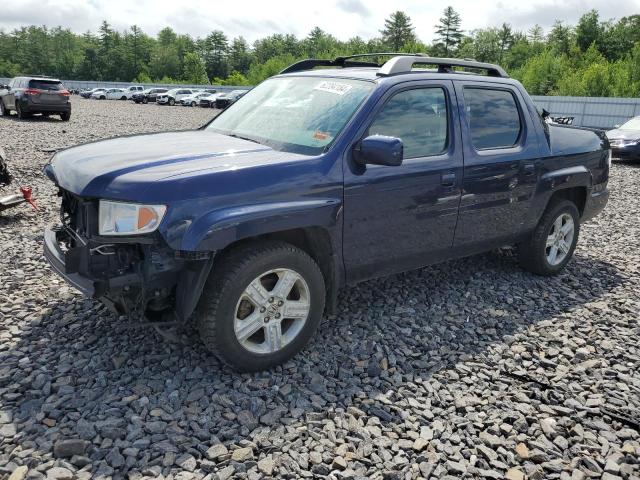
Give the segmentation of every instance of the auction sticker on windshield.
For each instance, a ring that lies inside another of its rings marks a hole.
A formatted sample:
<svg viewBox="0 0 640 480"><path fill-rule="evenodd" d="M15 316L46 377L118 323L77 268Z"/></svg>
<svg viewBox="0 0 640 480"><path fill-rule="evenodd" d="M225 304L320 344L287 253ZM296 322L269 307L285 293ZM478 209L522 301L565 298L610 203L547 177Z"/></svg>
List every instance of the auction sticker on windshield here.
<svg viewBox="0 0 640 480"><path fill-rule="evenodd" d="M318 90L339 95L343 95L349 91L352 87L352 85L331 81L323 81L313 88L314 90Z"/></svg>

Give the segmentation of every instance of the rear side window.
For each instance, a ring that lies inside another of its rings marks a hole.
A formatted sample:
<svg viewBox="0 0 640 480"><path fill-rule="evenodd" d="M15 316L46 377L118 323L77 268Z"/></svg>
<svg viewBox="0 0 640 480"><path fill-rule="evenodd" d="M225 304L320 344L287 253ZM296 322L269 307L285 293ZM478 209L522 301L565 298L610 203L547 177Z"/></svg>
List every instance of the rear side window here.
<svg viewBox="0 0 640 480"><path fill-rule="evenodd" d="M379 111L369 129L369 135L384 135L400 138L403 142L405 159L436 155L442 153L447 147L448 120L446 96L443 89L434 87L408 90L397 93Z"/></svg>
<svg viewBox="0 0 640 480"><path fill-rule="evenodd" d="M61 82L50 81L44 80L29 80L29 88L32 88L42 90L56 91L63 90L63 86Z"/></svg>
<svg viewBox="0 0 640 480"><path fill-rule="evenodd" d="M518 106L515 98L512 92L504 90L464 87L464 98L472 143L477 150L512 147L517 143L521 133L522 127Z"/></svg>

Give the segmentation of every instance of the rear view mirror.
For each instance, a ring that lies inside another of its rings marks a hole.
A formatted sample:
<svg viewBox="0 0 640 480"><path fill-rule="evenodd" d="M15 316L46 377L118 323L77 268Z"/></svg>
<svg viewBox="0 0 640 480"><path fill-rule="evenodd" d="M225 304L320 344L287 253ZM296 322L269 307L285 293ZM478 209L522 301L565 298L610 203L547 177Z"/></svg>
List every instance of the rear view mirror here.
<svg viewBox="0 0 640 480"><path fill-rule="evenodd" d="M361 140L354 148L354 156L357 162L363 165L370 164L388 166L401 166L403 159L403 143L401 139L394 137L379 135L372 135Z"/></svg>

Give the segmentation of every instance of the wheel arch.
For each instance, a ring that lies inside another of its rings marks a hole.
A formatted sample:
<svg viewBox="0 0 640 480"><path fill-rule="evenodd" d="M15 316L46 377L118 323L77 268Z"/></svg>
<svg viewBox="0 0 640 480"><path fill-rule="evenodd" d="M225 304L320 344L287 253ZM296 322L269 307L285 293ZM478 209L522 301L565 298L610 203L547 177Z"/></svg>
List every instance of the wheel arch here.
<svg viewBox="0 0 640 480"><path fill-rule="evenodd" d="M586 204L588 192L588 188L585 186L571 186L573 187L568 187L557 190L552 194L546 205L550 205L554 202L561 200L568 200L575 204L579 211L581 218L584 212Z"/></svg>
<svg viewBox="0 0 640 480"><path fill-rule="evenodd" d="M343 272L340 257L328 229L317 226L304 227L280 230L242 238L228 244L221 249L215 252L209 260L197 262L192 269L186 269L179 283L185 288L180 288L176 300L176 311L180 319L184 321L192 314L202 294L203 288L207 278L220 264L225 257L238 248L267 241L279 241L293 245L308 254L318 265L324 278L326 291L325 304L326 312L335 313L337 305L337 294L340 287L343 283Z"/></svg>
<svg viewBox="0 0 640 480"><path fill-rule="evenodd" d="M238 247L253 243L259 243L265 241L278 241L290 244L307 253L318 265L324 277L326 290L326 308L331 313L335 312L337 300L337 293L343 282L342 277L342 268L340 268L340 258L328 229L320 226L309 226L305 227L295 228L274 231L244 238L231 243L217 253L211 269L215 269L217 264L224 255Z"/></svg>

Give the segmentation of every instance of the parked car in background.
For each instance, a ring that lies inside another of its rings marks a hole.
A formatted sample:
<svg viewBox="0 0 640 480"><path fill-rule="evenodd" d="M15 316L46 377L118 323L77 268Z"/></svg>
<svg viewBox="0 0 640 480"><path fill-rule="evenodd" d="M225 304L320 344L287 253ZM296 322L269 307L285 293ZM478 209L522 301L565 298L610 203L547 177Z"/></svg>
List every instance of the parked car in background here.
<svg viewBox="0 0 640 480"><path fill-rule="evenodd" d="M47 116L53 114L59 115L63 121L69 121L71 114L70 94L60 80L47 77L17 77L12 79L8 85L0 86L0 115L7 116L14 110L17 114L18 118L23 119L28 117L35 113Z"/></svg>
<svg viewBox="0 0 640 480"><path fill-rule="evenodd" d="M106 88L93 88L91 89L86 89L80 92L80 96L84 98L90 98L93 93L106 91Z"/></svg>
<svg viewBox="0 0 640 480"><path fill-rule="evenodd" d="M143 86L130 86L124 89L125 93L126 99L130 99L135 93L143 92L144 88Z"/></svg>
<svg viewBox="0 0 640 480"><path fill-rule="evenodd" d="M131 99L136 103L141 103L146 104L150 102L156 102L156 96L161 93L165 93L169 90L166 88L151 88L145 90L141 92L138 92L132 95Z"/></svg>
<svg viewBox="0 0 640 480"><path fill-rule="evenodd" d="M199 105L200 107L209 108L215 108L216 100L219 97L224 94L222 92L219 92L215 93L210 93L200 97L199 100Z"/></svg>
<svg viewBox="0 0 640 480"><path fill-rule="evenodd" d="M199 103L199 99L212 94L205 91L199 91L201 92L196 92L191 95L181 98L180 103L184 106L196 107Z"/></svg>
<svg viewBox="0 0 640 480"><path fill-rule="evenodd" d="M157 95L156 99L156 103L161 104L167 104L172 106L184 98L193 94L194 90L193 89L177 88L175 89L171 89L164 93Z"/></svg>
<svg viewBox="0 0 640 480"><path fill-rule="evenodd" d="M124 89L120 88L112 88L102 91L97 91L92 93L90 98L95 99L106 100L104 99L111 100L126 100L126 93Z"/></svg>
<svg viewBox="0 0 640 480"><path fill-rule="evenodd" d="M623 124L607 132L607 136L610 143L613 159L640 161L640 116L632 118Z"/></svg>
<svg viewBox="0 0 640 480"><path fill-rule="evenodd" d="M235 90L224 94L220 96L216 99L216 105L215 103L216 108L220 109L224 109L234 103L245 94L247 93L247 90Z"/></svg>
<svg viewBox="0 0 640 480"><path fill-rule="evenodd" d="M199 130L128 136L81 145L57 152L43 171L58 186L61 205L60 225L44 231L44 253L52 268L80 291L135 320L195 322L204 345L239 370L264 370L287 361L308 343L326 312L336 313L339 288L362 281L515 244L522 268L544 277L562 272L573 256L582 224L603 210L609 197L610 149L604 132L545 123L523 86L498 66L474 61L406 55L393 57L379 67L343 56L334 60L304 60L262 83ZM564 275L560 282L570 283L580 265Z"/></svg>

